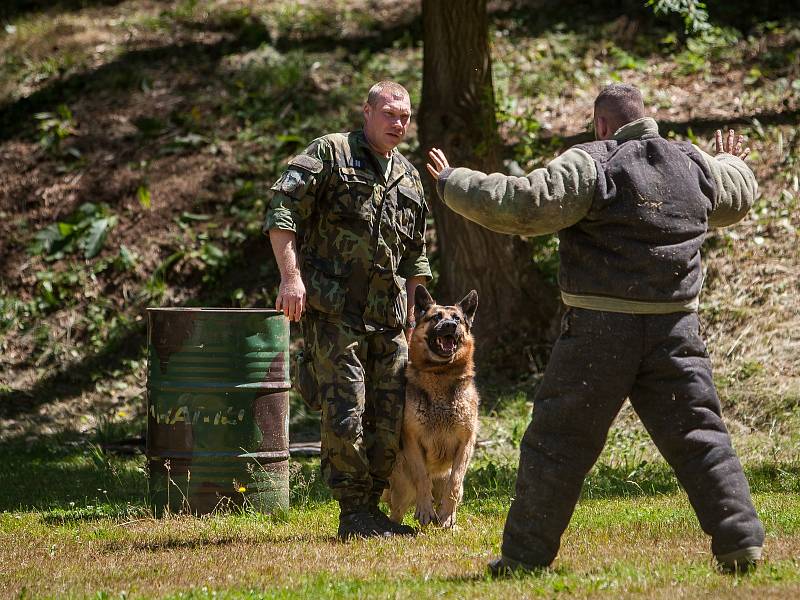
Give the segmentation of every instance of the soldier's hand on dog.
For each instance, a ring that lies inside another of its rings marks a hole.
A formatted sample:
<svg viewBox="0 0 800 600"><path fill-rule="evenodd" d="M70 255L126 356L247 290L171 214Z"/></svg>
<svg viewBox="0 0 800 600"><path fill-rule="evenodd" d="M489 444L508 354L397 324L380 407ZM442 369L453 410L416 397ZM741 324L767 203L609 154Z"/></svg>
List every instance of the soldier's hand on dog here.
<svg viewBox="0 0 800 600"><path fill-rule="evenodd" d="M306 292L304 284L299 274L282 278L279 287L279 292L276 301L276 309L282 311L291 321L299 321L304 310L306 296Z"/></svg>
<svg viewBox="0 0 800 600"><path fill-rule="evenodd" d="M716 130L715 135L715 152L718 154L724 152L738 157L744 160L750 152L750 147L743 147L744 141L744 136L740 135L736 136L734 129L729 129L728 134L723 142L723 135L721 130Z"/></svg>
<svg viewBox="0 0 800 600"><path fill-rule="evenodd" d="M438 181L441 171L450 167L449 163L443 151L437 148L432 148L428 154L431 162L426 165L429 172L434 179Z"/></svg>

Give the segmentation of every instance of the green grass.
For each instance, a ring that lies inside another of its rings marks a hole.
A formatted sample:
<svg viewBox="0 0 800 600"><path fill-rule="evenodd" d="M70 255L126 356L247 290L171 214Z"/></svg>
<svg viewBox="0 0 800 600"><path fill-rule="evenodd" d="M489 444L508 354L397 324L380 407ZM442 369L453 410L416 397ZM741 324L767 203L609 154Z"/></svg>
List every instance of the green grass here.
<svg viewBox="0 0 800 600"><path fill-rule="evenodd" d="M338 510L319 479L317 460L292 461L292 507L286 520L244 511L199 518L178 515L154 520L147 506L144 457L119 458L104 454L97 446L48 443L31 447L7 446L0 450L3 485L0 489L0 597L165 597L170 598L431 597L503 597L513 594L545 598L561 592L577 598L725 596L737 590L749 595L790 594L800 590L800 572L795 558L800 550L800 472L797 465L748 465L756 506L767 530L767 561L755 575L738 579L714 573L706 538L701 532L687 500L663 465L631 473L603 462L591 474L553 569L534 576L494 583L484 577L485 563L498 552L503 522L513 490L515 463L498 466L482 452L469 472L457 531L430 529L412 540L362 541L344 545L333 540Z"/></svg>
<svg viewBox="0 0 800 600"><path fill-rule="evenodd" d="M796 494L757 494L755 499L768 531L768 560L754 576L738 579L714 573L706 540L698 527L683 495L581 501L553 569L534 576L494 583L484 577L485 563L497 553L506 505L501 503L484 510L470 502L461 511L460 526L456 531L430 530L411 540L361 541L345 545L333 541L337 511L330 501L291 509L288 522L250 514L212 516L207 518L174 517L158 521L130 515L58 522L35 511L0 515L0 551L8 593L36 596L183 597L376 597L502 597L512 594L547 598L558 592L568 592L570 597L653 597L672 593L684 597L731 594L735 592L790 594L800 586L800 577L794 557L800 547L800 501ZM47 583L39 576L46 569Z"/></svg>
<svg viewBox="0 0 800 600"><path fill-rule="evenodd" d="M146 501L147 482L144 456L120 457L104 453L99 445L138 431L137 421L104 420L84 442L55 437L32 444L8 444L0 449L0 583L0 597L189 598L334 598L421 597L486 598L562 596L572 598L745 597L788 598L800 591L797 557L800 550L800 464L792 458L771 460L755 453L744 463L757 508L767 530L767 561L754 575L737 579L714 572L708 538L701 532L687 499L664 462L654 457L646 434L626 422L626 412L610 434L606 449L589 477L553 569L532 576L500 582L489 581L484 574L485 565L499 550L503 522L513 494L519 438L529 418L528 394L524 390L484 396L483 434L498 443L480 447L467 477L457 531L430 529L411 540L361 541L346 545L334 541L338 511L320 478L318 459L291 461L291 508L285 520L244 510L199 518L177 515L154 520ZM313 417L296 410L295 433L313 428Z"/></svg>

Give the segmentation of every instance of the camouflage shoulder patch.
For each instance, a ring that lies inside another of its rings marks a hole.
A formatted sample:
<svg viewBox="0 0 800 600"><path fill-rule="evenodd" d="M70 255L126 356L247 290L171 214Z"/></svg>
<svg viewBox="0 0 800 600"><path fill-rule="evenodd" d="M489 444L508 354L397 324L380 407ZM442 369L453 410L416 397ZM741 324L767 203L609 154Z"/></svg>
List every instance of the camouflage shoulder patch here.
<svg viewBox="0 0 800 600"><path fill-rule="evenodd" d="M313 174L321 172L323 167L322 161L306 154L299 154L289 161L289 166L296 166L306 170Z"/></svg>
<svg viewBox="0 0 800 600"><path fill-rule="evenodd" d="M303 178L299 172L291 169L286 171L279 183L279 190L287 194L291 194L299 187L303 184Z"/></svg>

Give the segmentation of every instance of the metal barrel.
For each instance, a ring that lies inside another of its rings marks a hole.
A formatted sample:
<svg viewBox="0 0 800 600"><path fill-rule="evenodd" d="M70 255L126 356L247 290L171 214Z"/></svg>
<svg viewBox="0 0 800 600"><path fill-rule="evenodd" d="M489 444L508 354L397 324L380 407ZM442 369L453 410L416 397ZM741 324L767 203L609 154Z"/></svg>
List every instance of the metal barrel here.
<svg viewBox="0 0 800 600"><path fill-rule="evenodd" d="M148 311L147 456L149 479L149 500L156 514L183 512L206 514L218 509L248 505L262 512L282 514L288 510L289 496L288 391L290 387L288 347L289 341L289 322L280 311L262 309L152 308Z"/></svg>

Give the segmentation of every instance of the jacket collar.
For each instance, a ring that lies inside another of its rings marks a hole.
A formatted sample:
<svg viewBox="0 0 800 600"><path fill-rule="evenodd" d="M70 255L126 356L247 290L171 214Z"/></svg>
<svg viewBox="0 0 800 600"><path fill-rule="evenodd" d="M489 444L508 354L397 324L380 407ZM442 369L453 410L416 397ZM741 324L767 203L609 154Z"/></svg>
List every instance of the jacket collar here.
<svg viewBox="0 0 800 600"><path fill-rule="evenodd" d="M408 174L407 170L402 161L398 159L399 151L395 148L391 151L392 165L388 180L385 181L387 188L391 186ZM371 162L374 171L383 179L384 173L379 169L375 153L370 146L362 129L355 132L355 139L357 146L361 149Z"/></svg>
<svg viewBox="0 0 800 600"><path fill-rule="evenodd" d="M369 144L365 135L363 129L355 131L355 137L357 145L362 148L365 152L369 152L373 154L376 154L369 145ZM392 151L392 157L398 152L395 147Z"/></svg>
<svg viewBox="0 0 800 600"><path fill-rule="evenodd" d="M365 135L363 129L360 129L354 132L354 136L357 146L365 151L371 151Z"/></svg>
<svg viewBox="0 0 800 600"><path fill-rule="evenodd" d="M649 117L643 117L626 124L619 128L613 135L613 139L618 142L622 142L634 139L650 138L659 136L658 126L655 120Z"/></svg>

